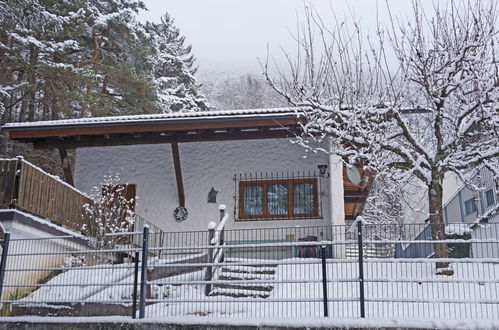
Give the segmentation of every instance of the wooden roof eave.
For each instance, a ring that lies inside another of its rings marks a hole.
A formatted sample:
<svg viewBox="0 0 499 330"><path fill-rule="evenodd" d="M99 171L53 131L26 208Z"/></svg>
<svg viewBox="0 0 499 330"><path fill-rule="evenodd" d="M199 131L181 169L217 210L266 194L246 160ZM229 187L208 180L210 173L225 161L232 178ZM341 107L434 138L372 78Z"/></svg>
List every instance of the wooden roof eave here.
<svg viewBox="0 0 499 330"><path fill-rule="evenodd" d="M57 125L37 126L39 125L27 126L4 126L2 129L9 132L10 138L15 139L42 138L49 137L65 136L88 135L111 134L147 132L176 131L183 131L209 129L268 127L283 125L296 125L299 121L296 115L285 115L287 116L265 117L260 118L250 117L243 118L239 117L233 118L227 117L223 118L183 119L159 121L125 122L103 122L83 124Z"/></svg>

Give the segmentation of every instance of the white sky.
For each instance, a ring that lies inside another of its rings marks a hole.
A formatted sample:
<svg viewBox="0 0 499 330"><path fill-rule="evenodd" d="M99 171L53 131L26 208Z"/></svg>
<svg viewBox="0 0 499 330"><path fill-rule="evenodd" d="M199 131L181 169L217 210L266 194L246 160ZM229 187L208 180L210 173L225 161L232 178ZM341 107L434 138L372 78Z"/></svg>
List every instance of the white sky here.
<svg viewBox="0 0 499 330"><path fill-rule="evenodd" d="M304 0L143 0L150 11L140 13L141 20L158 21L160 16L166 11L173 17L182 34L186 36L187 43L192 44L200 75L208 75L220 72L230 73L261 72L257 57L265 60L268 44L272 55L278 55L282 53L279 47L289 50L296 49L296 43L291 36L290 31L296 31L297 18L303 10ZM329 17L332 6L336 14L351 17L350 12L360 21L363 28L371 30L376 26L377 12L380 12L381 21L386 17L385 0L347 0L308 0L323 17ZM411 2L407 0L388 0L392 13L401 16L411 15ZM426 4L431 5L432 1L428 0L421 0Z"/></svg>

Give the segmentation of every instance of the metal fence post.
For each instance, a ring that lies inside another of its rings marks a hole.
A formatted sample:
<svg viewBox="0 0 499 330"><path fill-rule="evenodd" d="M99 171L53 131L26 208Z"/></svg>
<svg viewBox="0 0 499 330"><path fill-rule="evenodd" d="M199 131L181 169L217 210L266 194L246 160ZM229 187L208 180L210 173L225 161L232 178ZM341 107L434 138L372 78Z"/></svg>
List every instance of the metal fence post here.
<svg viewBox="0 0 499 330"><path fill-rule="evenodd" d="M135 251L134 270L134 282L133 293L132 300L133 298L132 307L132 318L136 319L137 303L138 283L139 263L139 259L140 255L138 251L136 253Z"/></svg>
<svg viewBox="0 0 499 330"><path fill-rule="evenodd" d="M3 242L1 244L2 248L2 252L0 264L0 298L1 300L3 289L4 280L5 274L5 270L7 261L8 251L10 240L10 233L6 232L4 236Z"/></svg>
<svg viewBox="0 0 499 330"><path fill-rule="evenodd" d="M139 313L139 318L141 319L145 317L145 306L146 276L147 264L148 252L149 230L148 226L144 226L143 233L142 255L141 274L140 288Z"/></svg>
<svg viewBox="0 0 499 330"><path fill-rule="evenodd" d="M328 302L327 285L327 281L326 260L326 246L322 244L321 249L322 269L322 274L323 294L324 315L324 317L328 317Z"/></svg>
<svg viewBox="0 0 499 330"><path fill-rule="evenodd" d="M363 247L362 224L362 220L358 218L357 222L358 240L358 253L359 275L359 287L360 309L360 314L361 318L365 318L365 306L364 285L364 281L363 258Z"/></svg>

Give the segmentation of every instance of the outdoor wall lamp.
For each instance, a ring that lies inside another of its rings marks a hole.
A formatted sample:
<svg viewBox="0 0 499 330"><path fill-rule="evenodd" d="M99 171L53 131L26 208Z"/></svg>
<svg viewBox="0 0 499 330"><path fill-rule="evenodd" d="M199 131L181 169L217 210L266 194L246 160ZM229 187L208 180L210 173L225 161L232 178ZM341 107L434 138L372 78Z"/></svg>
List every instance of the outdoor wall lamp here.
<svg viewBox="0 0 499 330"><path fill-rule="evenodd" d="M318 165L319 172L321 176L325 176L326 172L328 166L326 165Z"/></svg>

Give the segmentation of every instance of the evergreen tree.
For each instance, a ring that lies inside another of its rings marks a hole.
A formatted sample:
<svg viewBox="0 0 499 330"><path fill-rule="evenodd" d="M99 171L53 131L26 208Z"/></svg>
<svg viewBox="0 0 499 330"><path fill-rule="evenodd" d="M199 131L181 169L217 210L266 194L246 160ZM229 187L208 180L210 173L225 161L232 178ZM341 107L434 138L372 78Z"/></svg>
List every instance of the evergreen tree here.
<svg viewBox="0 0 499 330"><path fill-rule="evenodd" d="M203 85L203 91L216 106L221 109L252 109L263 108L284 107L288 106L287 101L278 94L261 78L253 74L245 74L243 75L227 77L222 80Z"/></svg>
<svg viewBox="0 0 499 330"><path fill-rule="evenodd" d="M194 76L197 69L194 65L195 59L191 52L192 48L190 45L184 45L185 41L185 37L181 36L178 28L174 26L174 22L167 13L161 19L161 23L153 23L147 22L143 27L141 34L141 39L145 40L145 47L149 47L149 55L147 65L150 70L155 99L160 109L164 111L207 110L210 108L205 99L199 92L199 87Z"/></svg>
<svg viewBox="0 0 499 330"><path fill-rule="evenodd" d="M17 122L86 117L196 110L205 110L209 108L196 83L194 61L190 46L185 46L185 39L174 25L172 19L166 14L159 24L141 24L136 19L138 11L146 7L138 0L9 0L0 2L0 125L10 122ZM0 133L0 156L14 156L20 154L51 172L60 175L57 153L36 152L28 146L14 143Z"/></svg>
<svg viewBox="0 0 499 330"><path fill-rule="evenodd" d="M193 75L195 71L191 47L184 45L185 41L169 16L165 15L159 24L141 24L136 21L137 10L146 9L140 0L86 0L66 1L12 0L0 3L0 100L1 122L48 120L64 118L189 110L204 110L208 108L205 99L197 93L199 88Z"/></svg>

